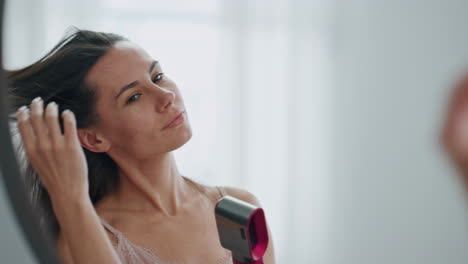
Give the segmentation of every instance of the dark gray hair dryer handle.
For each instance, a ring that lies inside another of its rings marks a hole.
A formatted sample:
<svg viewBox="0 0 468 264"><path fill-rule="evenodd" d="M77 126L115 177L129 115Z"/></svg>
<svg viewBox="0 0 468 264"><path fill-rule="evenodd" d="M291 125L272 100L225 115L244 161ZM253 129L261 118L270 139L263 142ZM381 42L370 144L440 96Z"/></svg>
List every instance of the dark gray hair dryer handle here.
<svg viewBox="0 0 468 264"><path fill-rule="evenodd" d="M252 263L259 264L263 264L263 256L267 248L269 240L264 212L262 208L256 206L238 199L231 196L225 196L218 201L215 207L216 222L221 245L232 252L233 260L234 264Z"/></svg>

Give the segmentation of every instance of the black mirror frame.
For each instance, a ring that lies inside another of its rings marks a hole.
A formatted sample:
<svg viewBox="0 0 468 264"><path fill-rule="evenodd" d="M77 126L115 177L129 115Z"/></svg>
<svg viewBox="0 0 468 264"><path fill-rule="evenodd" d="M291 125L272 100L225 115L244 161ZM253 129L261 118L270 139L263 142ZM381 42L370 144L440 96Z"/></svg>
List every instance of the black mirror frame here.
<svg viewBox="0 0 468 264"><path fill-rule="evenodd" d="M7 87L3 65L3 34L5 3L7 1L0 0L0 61L2 64L2 71L0 74L0 164L0 170L9 199L17 221L23 233L26 242L29 246L39 263L55 264L59 263L54 247L49 238L39 227L39 222L37 216L32 207L20 176L20 172L13 148L8 120L8 107L9 103L7 99Z"/></svg>

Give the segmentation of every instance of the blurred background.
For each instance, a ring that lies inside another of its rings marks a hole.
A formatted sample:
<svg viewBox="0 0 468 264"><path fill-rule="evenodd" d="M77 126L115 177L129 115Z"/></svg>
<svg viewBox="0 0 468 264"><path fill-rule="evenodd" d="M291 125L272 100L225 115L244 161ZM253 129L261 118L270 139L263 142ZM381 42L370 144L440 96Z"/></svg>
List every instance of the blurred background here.
<svg viewBox="0 0 468 264"><path fill-rule="evenodd" d="M438 144L438 135L450 89L468 68L468 2L464 0L353 0L169 0L14 0L6 2L4 67L11 69L27 66L41 57L57 43L69 27L119 33L145 48L162 65L163 71L177 83L185 99L194 134L192 140L176 152L180 172L205 184L235 186L247 189L257 196L265 208L276 249L277 263L369 264L468 263L468 205L460 185ZM36 263L15 221L2 185L0 191L0 256L9 263Z"/></svg>

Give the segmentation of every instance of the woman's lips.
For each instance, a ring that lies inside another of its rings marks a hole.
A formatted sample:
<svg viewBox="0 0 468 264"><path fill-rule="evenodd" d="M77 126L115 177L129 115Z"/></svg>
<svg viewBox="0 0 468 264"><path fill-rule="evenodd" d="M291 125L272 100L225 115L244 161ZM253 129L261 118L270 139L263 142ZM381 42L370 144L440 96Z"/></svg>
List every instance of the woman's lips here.
<svg viewBox="0 0 468 264"><path fill-rule="evenodd" d="M182 111L179 115L177 115L175 119L174 119L167 125L161 130L164 130L169 129L175 127L179 125L185 121L184 112L186 111Z"/></svg>

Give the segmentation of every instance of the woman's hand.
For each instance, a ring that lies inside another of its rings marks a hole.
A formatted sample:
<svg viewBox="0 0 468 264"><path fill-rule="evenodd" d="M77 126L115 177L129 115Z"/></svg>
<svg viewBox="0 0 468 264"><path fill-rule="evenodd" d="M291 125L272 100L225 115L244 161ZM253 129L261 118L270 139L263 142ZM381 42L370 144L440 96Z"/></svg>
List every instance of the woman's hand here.
<svg viewBox="0 0 468 264"><path fill-rule="evenodd" d="M88 170L85 156L78 138L75 117L71 111L64 111L61 115L63 121L64 133L61 132L59 121L58 106L54 103L49 103L44 111L43 101L39 98L35 98L31 105L31 110L24 106L19 109L17 114L18 126L23 142L26 154L40 178L43 185L47 190L51 198L53 207L61 228L59 250L64 263L80 264L85 263L121 263L103 227L88 195Z"/></svg>
<svg viewBox="0 0 468 264"><path fill-rule="evenodd" d="M449 104L448 111L442 133L442 142L445 148L461 175L468 188L468 75L466 75L464 79L456 86Z"/></svg>
<svg viewBox="0 0 468 264"><path fill-rule="evenodd" d="M22 139L25 151L33 167L39 175L41 182L48 192L53 202L61 202L78 199L89 198L88 194L87 163L77 135L76 121L73 113L67 109L60 115L63 119L64 133L61 132L59 121L58 106L53 102L48 104L45 110L42 99L38 97L32 101L30 111L25 105L19 109L17 114L18 126Z"/></svg>

